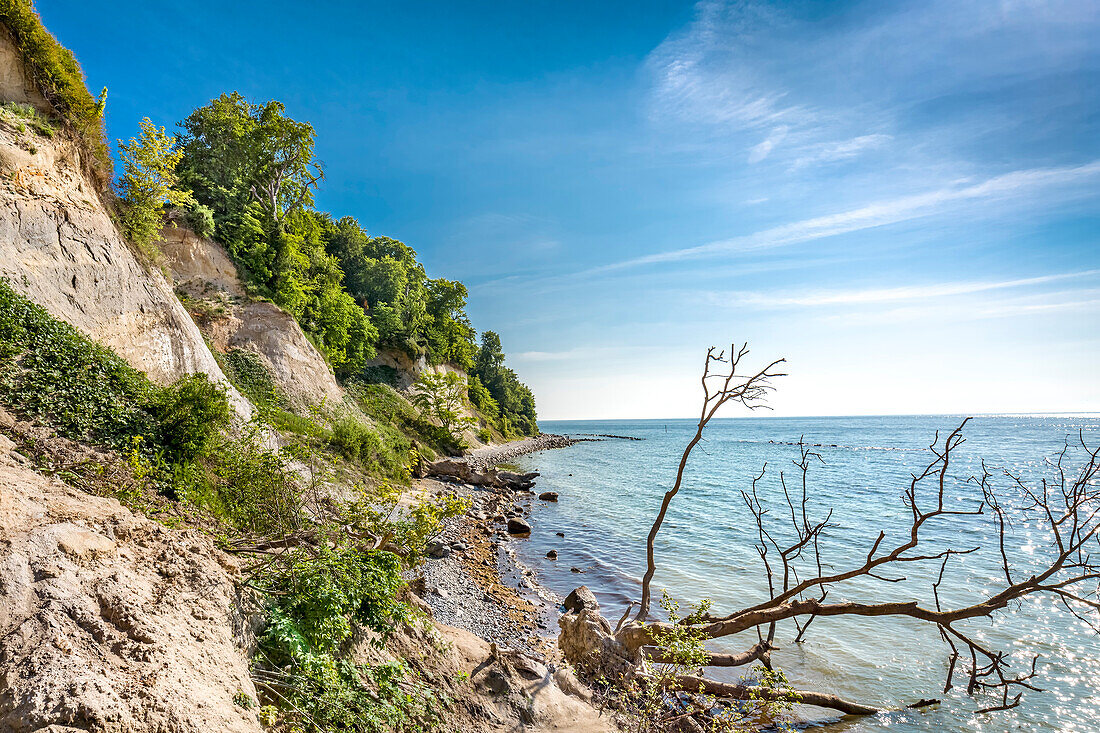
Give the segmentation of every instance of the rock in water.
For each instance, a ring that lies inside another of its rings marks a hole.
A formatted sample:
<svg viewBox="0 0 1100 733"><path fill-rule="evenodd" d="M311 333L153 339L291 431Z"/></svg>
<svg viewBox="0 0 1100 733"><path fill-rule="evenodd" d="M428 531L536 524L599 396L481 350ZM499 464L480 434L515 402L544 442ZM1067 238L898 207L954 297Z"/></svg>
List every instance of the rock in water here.
<svg viewBox="0 0 1100 733"><path fill-rule="evenodd" d="M547 491L549 492L544 492L538 495L538 499L544 501L557 502L559 496L557 492Z"/></svg>
<svg viewBox="0 0 1100 733"><path fill-rule="evenodd" d="M592 591L586 586L581 586L569 594L563 603L564 608L570 612L578 613L583 609L591 610L595 612L599 612L599 604Z"/></svg>
<svg viewBox="0 0 1100 733"><path fill-rule="evenodd" d="M513 517L508 520L507 527L509 534L529 534L531 531L531 525L523 519L518 517Z"/></svg>
<svg viewBox="0 0 1100 733"><path fill-rule="evenodd" d="M554 560L557 559L558 554L556 550L551 550L546 553L546 558Z"/></svg>

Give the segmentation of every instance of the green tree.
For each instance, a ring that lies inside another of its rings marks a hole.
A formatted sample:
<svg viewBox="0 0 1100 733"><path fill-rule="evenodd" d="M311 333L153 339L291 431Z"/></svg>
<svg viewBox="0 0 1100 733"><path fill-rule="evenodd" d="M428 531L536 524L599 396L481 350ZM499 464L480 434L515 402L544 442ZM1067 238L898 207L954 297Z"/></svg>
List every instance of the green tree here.
<svg viewBox="0 0 1100 733"><path fill-rule="evenodd" d="M176 138L166 133L164 128L155 126L147 116L140 122L141 132L139 137L130 139L129 143L120 143L124 172L119 182L122 226L131 241L145 251L158 239L166 206L189 208L194 202L192 195L181 187L175 170L183 156L183 151L176 148Z"/></svg>
<svg viewBox="0 0 1100 733"><path fill-rule="evenodd" d="M179 166L180 179L192 190L197 200L214 211L215 233L245 270L250 281L270 294L288 286L280 278L295 279L291 243L284 235L283 224L290 215L313 205L312 191L324 175L314 156L314 131L311 125L286 117L285 108L278 100L252 105L239 93L224 94L194 112L181 123L183 156Z"/></svg>
<svg viewBox="0 0 1100 733"><path fill-rule="evenodd" d="M465 370L470 370L473 366L475 332L470 323L465 311L467 289L461 282L442 279L427 280L427 291L425 336L430 360L435 364L446 362L458 365Z"/></svg>
<svg viewBox="0 0 1100 733"><path fill-rule="evenodd" d="M416 393L413 397L413 401L427 417L437 420L456 440L463 430L473 424L474 420L463 414L464 398L467 387L464 378L455 372L447 371L439 374L425 370L418 378L414 385Z"/></svg>
<svg viewBox="0 0 1100 733"><path fill-rule="evenodd" d="M344 286L358 303L367 310L378 331L380 345L402 351L414 358L429 353L426 332L431 320L427 310L429 298L427 276L413 249L401 242L387 237L370 237L353 218L345 217L335 223L326 241L326 250L337 259L344 273Z"/></svg>
<svg viewBox="0 0 1100 733"><path fill-rule="evenodd" d="M345 276L338 259L327 251L327 241L340 232L329 216L312 210L312 192L323 174L313 155L314 133L312 126L287 117L282 103L250 104L237 92L221 96L191 114L183 123L182 158L177 169L201 205L212 209L215 235L224 243L250 285L292 314L336 369L345 374L357 373L374 353L379 334L363 309L344 288Z"/></svg>
<svg viewBox="0 0 1100 733"><path fill-rule="evenodd" d="M500 412L499 405L482 383L476 374L471 374L469 377L468 396L470 400L481 413L491 422L496 423L500 417Z"/></svg>
<svg viewBox="0 0 1100 733"><path fill-rule="evenodd" d="M505 436L517 435L533 435L538 433L534 395L528 387L520 382L515 372L505 366L503 352L499 335L492 331L482 333L481 344L474 361L473 374L485 388L499 408L498 427Z"/></svg>

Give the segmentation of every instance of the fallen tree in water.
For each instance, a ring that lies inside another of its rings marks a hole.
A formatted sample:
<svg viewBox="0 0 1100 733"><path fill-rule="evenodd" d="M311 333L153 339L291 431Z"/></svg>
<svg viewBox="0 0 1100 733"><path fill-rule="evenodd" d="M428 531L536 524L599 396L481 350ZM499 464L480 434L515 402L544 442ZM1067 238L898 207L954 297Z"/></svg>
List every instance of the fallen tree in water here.
<svg viewBox="0 0 1100 733"><path fill-rule="evenodd" d="M737 706L742 723L747 715L775 716L773 707L799 702L857 715L879 713L882 708L810 690L793 690L773 669L771 655L779 646L779 631L789 625L792 642L802 642L815 619L839 616L902 617L936 626L949 654L943 692L947 693L962 679L968 694L979 701L978 713L1005 710L1019 705L1026 690L1038 690L1037 654L1025 665L1015 668L1007 650L995 648L968 627L967 621L992 617L1032 595L1046 595L1100 635L1100 447L1089 447L1082 436L1066 445L1052 464L1053 476L1034 487L1017 474L1001 471L1005 487L995 486L994 475L982 462L980 473L961 482L951 471L969 417L943 438L937 433L929 448L928 464L911 476L902 497L909 521L900 538L877 535L847 538L846 546L863 548L843 557L826 557L820 539L835 536L832 509L814 511L808 474L821 457L799 440L794 484L780 471L780 504L773 507L758 488L767 471L765 466L739 497L756 529L756 549L768 590L768 599L727 613L713 613L706 603L680 619L666 596L670 621L651 620L651 585L656 569L654 545L672 501L681 490L690 455L720 407L731 401L753 409L763 405L782 360L743 376L739 369L749 350L743 346L726 354L709 349L702 378L703 404L695 434L683 452L672 488L666 493L647 540L647 564L639 602L632 604L614 629L600 614L595 601L576 603L562 619L559 641L568 659L629 689L661 688L660 720L670 725L696 714L714 724L716 707L746 700L756 712ZM949 605L947 589L967 588L959 573L966 558L986 546L997 555L1001 580L994 589L979 589L971 602ZM1033 564L1019 568L1008 550L1009 508L1036 518L1047 543L1034 540ZM935 579L923 596L905 588L881 601L832 600L876 594L905 580L904 569L924 566ZM705 667L738 668L756 664L754 671L737 683L716 681L700 673ZM750 634L741 653L707 652L706 642ZM967 521L983 514L989 530L983 538ZM966 539L963 546L930 539L932 526L940 535ZM939 700L918 700L908 707L932 704ZM1070 467L1073 455L1083 458L1079 467Z"/></svg>

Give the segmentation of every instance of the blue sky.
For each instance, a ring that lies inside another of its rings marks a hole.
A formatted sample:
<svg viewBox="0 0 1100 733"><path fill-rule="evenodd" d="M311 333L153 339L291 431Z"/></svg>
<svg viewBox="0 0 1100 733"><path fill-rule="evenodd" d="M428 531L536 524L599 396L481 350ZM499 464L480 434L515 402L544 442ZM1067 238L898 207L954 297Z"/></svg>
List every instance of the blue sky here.
<svg viewBox="0 0 1100 733"><path fill-rule="evenodd" d="M1092 0L761 3L280 3L177 3L38 0L44 22L81 60L93 90L109 86L108 123L112 138L132 136L142 115L169 126L224 90L285 102L291 115L314 123L327 177L317 203L338 215L355 215L372 233L400 238L418 250L431 274L466 281L474 326L499 331L511 364L535 391L542 418L673 417L697 412L697 372L707 345L749 340L755 357L787 356L790 372L772 401L777 415L1100 410L1100 5Z"/></svg>

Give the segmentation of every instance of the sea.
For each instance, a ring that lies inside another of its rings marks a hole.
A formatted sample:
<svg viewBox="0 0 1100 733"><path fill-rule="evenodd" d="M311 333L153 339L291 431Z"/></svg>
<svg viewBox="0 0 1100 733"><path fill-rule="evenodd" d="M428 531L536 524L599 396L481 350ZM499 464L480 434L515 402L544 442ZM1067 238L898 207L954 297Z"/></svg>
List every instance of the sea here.
<svg viewBox="0 0 1100 733"><path fill-rule="evenodd" d="M665 589L683 608L708 598L718 616L767 598L767 581L758 552L759 533L742 495L766 466L756 491L769 512L765 519L778 540L790 536L790 512L782 493L781 475L792 494L800 495L799 440L813 452L807 481L810 520L833 513L820 545L825 569L841 569L860 564L880 531L887 533L883 547L902 541L912 518L902 498L911 476L932 461L929 445L962 424L964 415L782 418L764 417L713 419L691 458L681 491L674 500L656 544L655 597ZM874 716L842 718L835 712L800 705L794 712L800 727L850 733L938 731L1100 731L1100 636L1048 597L1034 597L965 627L984 643L1009 653L1015 669L1026 671L1038 653L1038 691L1026 691L1020 705L1009 711L978 713L989 700L967 698L965 676L958 677L955 690L942 691L950 653L933 625L906 618L817 618L799 644L793 623L780 624L773 661L797 688L814 689L894 710ZM665 492L672 486L679 457L695 430L695 420L619 420L615 421L543 421L541 430L587 440L568 448L525 455L512 462L524 471L539 471L537 492L557 491L560 501L534 503L531 537L512 543L520 562L535 570L539 585L560 597L583 584L593 590L612 625L639 595L647 535ZM1036 514L1012 497L1010 472L1032 487L1055 478L1058 455L1069 444L1063 463L1071 477L1084 455L1080 441L1094 447L1100 439L1100 414L976 415L966 423L947 486L948 507L975 510L981 495L971 478L987 467L1008 511L1006 553L1021 576L1041 562L1050 542ZM921 534L929 548L982 549L950 561L938 593L945 606L973 602L1004 583L995 525L989 512L980 515L933 520ZM829 600L873 601L915 599L933 605L931 586L941 569L937 563L912 564L883 575L902 582L869 579L830 590ZM754 631L710 645L716 651L743 651L756 641ZM941 698L941 704L914 710L903 707L922 698ZM735 680L746 670L712 670L719 679ZM934 500L933 486L926 486L920 495ZM558 559L544 557L553 548Z"/></svg>

